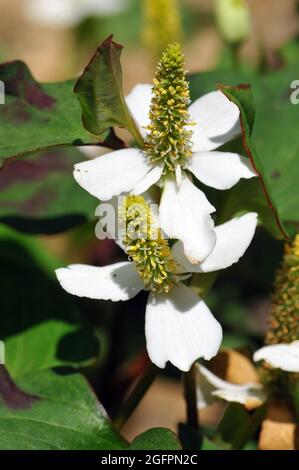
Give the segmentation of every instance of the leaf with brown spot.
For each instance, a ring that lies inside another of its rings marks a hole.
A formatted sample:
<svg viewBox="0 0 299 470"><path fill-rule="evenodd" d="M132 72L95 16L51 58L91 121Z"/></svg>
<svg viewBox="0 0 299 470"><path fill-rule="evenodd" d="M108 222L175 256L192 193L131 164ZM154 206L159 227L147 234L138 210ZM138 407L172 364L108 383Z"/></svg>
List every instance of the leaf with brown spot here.
<svg viewBox="0 0 299 470"><path fill-rule="evenodd" d="M37 233L41 234L58 233L87 221L93 220L97 201L79 186L73 178L73 166L86 158L75 148L55 148L42 153L38 153L25 159L15 160L4 166L0 172L0 189L1 193L0 204L0 222L28 233Z"/></svg>
<svg viewBox="0 0 299 470"><path fill-rule="evenodd" d="M73 92L74 81L71 80L59 83L41 84L36 81L25 63L16 61L0 64L0 79L5 85L5 104L0 105L0 165L13 157L20 157L30 153L56 146L66 146L99 144L107 137L108 131L99 138L86 131L82 124L80 106Z"/></svg>
<svg viewBox="0 0 299 470"><path fill-rule="evenodd" d="M12 410L23 410L30 409L35 401L38 400L38 397L27 393L18 388L11 378L10 375L4 365L0 365L0 402L2 401L6 407Z"/></svg>
<svg viewBox="0 0 299 470"><path fill-rule="evenodd" d="M55 369L26 375L16 381L16 387L28 396L40 397L32 402L32 406L28 408L8 409L6 405L0 402L0 450L102 450L106 449L113 450L124 450L129 446L113 428L104 410L84 377L70 369Z"/></svg>

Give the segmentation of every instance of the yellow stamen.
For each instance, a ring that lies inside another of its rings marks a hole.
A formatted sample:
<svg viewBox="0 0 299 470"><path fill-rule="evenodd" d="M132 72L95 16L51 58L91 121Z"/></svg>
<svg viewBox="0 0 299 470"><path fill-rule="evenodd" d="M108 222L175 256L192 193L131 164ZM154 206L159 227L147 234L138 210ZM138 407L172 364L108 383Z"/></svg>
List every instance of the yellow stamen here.
<svg viewBox="0 0 299 470"><path fill-rule="evenodd" d="M158 65L154 80L153 95L150 111L150 123L147 127L149 134L145 143L145 148L150 161L154 164L160 164L164 165L164 169L163 174L174 173L177 166L183 166L192 154L191 147L192 149L191 138L192 132L189 127L195 124L190 121L188 110L188 106L190 102L188 81L186 81L184 67L184 57L180 45L176 43L170 44L162 56L161 60Z"/></svg>
<svg viewBox="0 0 299 470"><path fill-rule="evenodd" d="M134 263L146 289L159 293L168 292L178 282L177 269L177 265L173 257L169 246L167 242L163 237L160 229L156 228L152 211L142 196L129 196L124 198L124 202L120 209L120 216L126 227L126 233L123 240L126 252Z"/></svg>

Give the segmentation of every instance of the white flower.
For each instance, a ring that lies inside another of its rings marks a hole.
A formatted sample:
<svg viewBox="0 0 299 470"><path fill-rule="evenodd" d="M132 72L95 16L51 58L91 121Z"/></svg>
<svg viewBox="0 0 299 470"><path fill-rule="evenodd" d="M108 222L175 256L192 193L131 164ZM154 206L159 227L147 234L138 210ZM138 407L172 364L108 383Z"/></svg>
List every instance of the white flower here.
<svg viewBox="0 0 299 470"><path fill-rule="evenodd" d="M255 362L263 360L273 368L277 368L283 370L287 372L299 372L299 341L295 341L289 344L278 344L266 346L256 351L253 357Z"/></svg>
<svg viewBox="0 0 299 470"><path fill-rule="evenodd" d="M203 96L189 106L190 119L196 123L192 128L192 156L184 168L177 167L176 178L169 176L164 182L159 211L159 225L168 236L182 241L186 255L192 264L201 263L212 251L216 242L213 221L210 214L216 210L209 202L204 193L193 184L184 170L188 170L200 181L206 185L222 190L231 188L242 178L251 178L256 176L248 159L235 153L214 151L240 133L239 116L239 109L234 103L230 102L222 92L214 91ZM163 169L162 165L153 166L143 151L135 148L129 148L109 153L92 160L75 165L74 176L77 182L86 190L99 199L104 201L122 193L142 194L151 186L159 183ZM145 140L148 132L143 128L149 124L149 112L152 95L152 85L137 85L126 99L130 111Z"/></svg>
<svg viewBox="0 0 299 470"><path fill-rule="evenodd" d="M128 0L44 0L27 0L26 5L26 13L27 17L39 23L59 27L65 27L74 26L86 17L94 15L107 15L119 12L128 4Z"/></svg>
<svg viewBox="0 0 299 470"><path fill-rule="evenodd" d="M191 289L179 281L168 293L158 294L150 291L146 307L145 332L148 353L152 362L163 369L168 361L183 371L188 371L196 359L201 358L208 360L215 356L220 346L222 338L222 329L203 300L196 295ZM143 289L144 285L137 271L133 262L127 261L103 267L97 267L85 265L73 265L56 270L57 277L62 287L71 294L83 297L116 301L131 299ZM250 243L253 236L257 221L257 214L249 213L215 228L217 239L214 249L202 264L200 268L190 264L183 254L180 243L175 244L172 252L182 266L179 275L196 269L205 272L226 268L237 261L244 253Z"/></svg>
<svg viewBox="0 0 299 470"><path fill-rule="evenodd" d="M258 383L236 384L231 383L220 378L205 367L197 363L196 365L197 371L197 405L199 409L205 408L207 406L220 399L221 399L227 402L233 402L242 404L248 409L253 409L258 407L265 401L266 397L262 385Z"/></svg>
<svg viewBox="0 0 299 470"><path fill-rule="evenodd" d="M264 403L268 396L268 392L261 383L233 384L227 381L221 379L206 368L200 364L196 364L197 368L197 404L199 409L203 408L212 403L219 398L227 402L234 402L243 404L248 409L253 409L258 407ZM265 360L268 364L274 368L278 368L286 372L299 372L299 340L289 344L277 344L264 347L255 352L253 358L255 362Z"/></svg>

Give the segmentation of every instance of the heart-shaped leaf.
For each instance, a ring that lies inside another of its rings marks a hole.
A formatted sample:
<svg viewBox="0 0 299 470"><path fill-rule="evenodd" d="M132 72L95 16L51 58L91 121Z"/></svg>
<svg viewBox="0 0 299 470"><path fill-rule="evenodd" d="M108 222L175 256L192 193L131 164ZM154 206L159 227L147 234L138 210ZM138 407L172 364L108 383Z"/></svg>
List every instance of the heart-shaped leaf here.
<svg viewBox="0 0 299 470"><path fill-rule="evenodd" d="M0 445L0 450L123 450L127 448L127 444L113 429L105 412L84 377L75 371L62 369L38 372L21 377L14 384L4 368L0 365L0 432L1 436Z"/></svg>
<svg viewBox="0 0 299 470"><path fill-rule="evenodd" d="M65 145L69 146L98 143L106 138L108 134L104 134L101 138L95 136L85 130L82 124L80 106L73 92L74 80L59 83L43 84L38 83L31 74L26 64L21 61L14 61L0 65L0 80L4 83L5 91L5 103L0 105L0 165L12 157L18 157L51 147Z"/></svg>

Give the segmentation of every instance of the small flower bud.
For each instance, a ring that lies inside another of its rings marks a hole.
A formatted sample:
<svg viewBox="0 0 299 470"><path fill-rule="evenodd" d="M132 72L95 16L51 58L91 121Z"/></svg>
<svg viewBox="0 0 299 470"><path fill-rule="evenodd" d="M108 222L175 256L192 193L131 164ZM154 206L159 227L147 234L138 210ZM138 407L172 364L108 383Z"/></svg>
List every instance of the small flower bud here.
<svg viewBox="0 0 299 470"><path fill-rule="evenodd" d="M237 43L245 40L249 37L251 29L251 25L249 9L246 0L216 0L216 17L219 28L225 40L230 43Z"/></svg>

